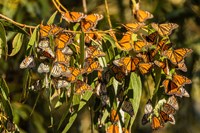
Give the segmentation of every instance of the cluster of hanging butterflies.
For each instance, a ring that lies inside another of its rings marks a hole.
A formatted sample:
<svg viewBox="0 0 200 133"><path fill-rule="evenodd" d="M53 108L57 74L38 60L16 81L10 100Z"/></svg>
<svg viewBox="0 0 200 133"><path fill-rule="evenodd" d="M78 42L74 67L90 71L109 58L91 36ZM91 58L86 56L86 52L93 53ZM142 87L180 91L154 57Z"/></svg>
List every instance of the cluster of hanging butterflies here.
<svg viewBox="0 0 200 133"><path fill-rule="evenodd" d="M175 96L170 96L167 101L165 99L163 103L162 100L159 101L157 105L153 108L151 100L148 101L145 106L145 111L144 109L145 114L143 116L142 120L142 124L144 125L150 122L151 124L152 129L158 129L165 126L163 125L168 122L172 124L175 124L175 120L174 116L176 112L179 108L179 106Z"/></svg>
<svg viewBox="0 0 200 133"><path fill-rule="evenodd" d="M190 97L184 87L187 84L191 84L191 80L184 76L178 74L178 70L186 72L187 68L184 62L185 57L192 53L192 50L188 48L183 48L175 49L174 46L169 37L174 29L178 28L177 24L173 23L155 24L157 23L145 24L146 20L153 18L153 15L147 11L139 9L134 13L137 22L130 23L122 25L125 31L124 33L118 36L112 31L108 34L114 39L116 47L125 53L128 53L127 56L116 59L109 65L107 71L104 71L98 59L107 55L99 48L99 45L93 45L92 41L97 43L101 40L102 35L96 31L97 24L104 16L97 14L92 14L86 15L80 12L60 12L63 19L67 22L71 24L79 23L81 31L86 33L84 40L86 45L84 48L84 60L82 65L80 60L78 57L81 51L78 38L80 34L77 34L66 29L55 25L46 25L40 24L39 29L39 43L35 44L36 54L28 56L21 62L20 67L21 69L28 68L36 68L38 73L44 75L44 84L47 89L51 83L56 89L71 87L71 84L74 84L74 92L77 94L82 94L87 90L91 91L95 90L87 83L87 75L94 71L98 72L99 83L96 87L96 93L100 98L103 106L109 106L109 99L107 87L112 75L115 79L121 83L123 83L125 77L130 75L131 72L137 72L143 75L153 72L160 69L165 78L163 79L161 87L164 88L163 92L170 96L168 100L157 107L154 108L149 100L145 107L145 113L142 120L142 124L145 124L149 122L152 124L152 129L157 129L164 126L167 121L175 125L174 113L179 109L175 96L182 97ZM121 94L120 92L118 98L121 103L122 101L121 109L132 117L134 115L134 111L132 103L127 96L125 98L123 88ZM107 133L119 132L119 127L117 123L121 117L119 111L112 110L110 116L111 125L107 129ZM40 81L39 79L34 86L39 87ZM124 127L122 132L129 132Z"/></svg>
<svg viewBox="0 0 200 133"><path fill-rule="evenodd" d="M137 22L130 23L126 24L122 24L122 30L124 27L125 31L121 36L117 36L114 32L110 33L114 40L117 48L127 54L126 56L115 60L113 62L109 67L113 75L118 82L123 82L126 76L130 75L131 72L137 72L143 75L150 73L154 73L155 71L160 70L164 78L161 83L160 88L164 88L163 91L166 94L170 96L170 97L167 103L165 103L161 109L157 110L157 113L154 113L152 105L148 102L145 109L145 114L142 121L143 124L150 122L152 123L152 129L157 129L164 126L164 123L169 122L175 125L175 120L173 116L178 109L178 104L176 100L175 96L182 97L189 97L188 93L184 87L187 84L191 84L191 80L188 78L179 74L179 70L183 72L187 72L187 68L184 60L188 55L192 53L192 49L186 48L180 48L176 49L170 39L170 35L174 29L178 28L178 25L174 23L167 23L159 24L153 23L147 24L143 23L148 19L153 18L153 15L147 11L140 10L136 10L135 15ZM173 105L175 101L177 105Z"/></svg>
<svg viewBox="0 0 200 133"><path fill-rule="evenodd" d="M46 75L44 77L45 87L48 88L51 80L53 83L54 87L58 89L61 88L69 87L71 83L75 83L75 93L79 94L83 94L87 90L92 90L92 87L80 79L83 75L87 75L95 70L98 71L102 71L102 68L98 60L99 57L105 56L105 53L101 51L98 45L93 45L89 42L94 39L94 35L91 36L86 34L85 41L87 44L84 49L84 63L81 68L80 62L76 55L80 54L80 46L79 44L80 40L75 39L81 34L76 34L71 32L67 32L67 29L60 27L56 25L46 25L40 24L39 29L39 43L35 44L36 53L33 57L32 55L28 56L21 62L20 67L21 69L28 68L37 68L37 73ZM63 14L62 13L62 18L67 21L71 23L81 23L81 28L83 32L95 31L96 26L98 21L104 17L102 15L96 14L84 15L83 13L75 12L68 12ZM75 61L70 58L76 59ZM39 84L39 82L36 83Z"/></svg>

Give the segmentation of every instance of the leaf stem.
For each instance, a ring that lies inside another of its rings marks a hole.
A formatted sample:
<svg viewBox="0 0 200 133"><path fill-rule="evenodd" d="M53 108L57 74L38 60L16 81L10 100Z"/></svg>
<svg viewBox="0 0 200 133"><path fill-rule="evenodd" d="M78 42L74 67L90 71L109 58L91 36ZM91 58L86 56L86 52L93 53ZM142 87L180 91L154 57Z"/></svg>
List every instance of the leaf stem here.
<svg viewBox="0 0 200 133"><path fill-rule="evenodd" d="M107 0L104 0L105 4L106 13L107 19L110 29L112 29L112 26L109 13L108 2Z"/></svg>
<svg viewBox="0 0 200 133"><path fill-rule="evenodd" d="M0 14L0 18L2 18L18 26L25 28L33 29L37 26L32 26L20 23L13 20L9 18L2 14Z"/></svg>

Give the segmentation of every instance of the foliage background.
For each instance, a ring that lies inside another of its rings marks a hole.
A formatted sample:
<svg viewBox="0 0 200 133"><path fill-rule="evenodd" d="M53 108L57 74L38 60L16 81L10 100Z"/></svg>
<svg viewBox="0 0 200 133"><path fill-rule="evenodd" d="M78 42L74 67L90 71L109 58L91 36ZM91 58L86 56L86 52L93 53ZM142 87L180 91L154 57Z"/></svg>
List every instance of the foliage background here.
<svg viewBox="0 0 200 133"><path fill-rule="evenodd" d="M200 131L200 87L200 13L200 0L175 0L177 1L169 0L141 0L141 9L149 11L154 15L154 19L150 20L158 23L167 22L174 22L180 25L171 38L176 45L176 47L188 47L193 49L193 54L186 58L186 63L188 67L188 72L183 74L193 80L193 83L185 88L189 91L191 98L179 98L180 105L180 109L176 115L176 125L167 125L165 128L155 132L161 132L174 133L178 132L187 133L196 133ZM23 89L23 78L26 74L26 71L19 69L19 65L24 57L27 42L24 42L22 48L18 54L12 57L8 57L7 61L0 59L0 76L4 77L6 80L10 89L10 93L9 95L13 109L15 123L19 126L22 132L52 132L50 125L50 118L51 114L47 105L47 101L44 96L39 98L33 115L30 117L31 111L35 103L38 94L33 92L29 93L27 98L22 95ZM18 22L24 23L28 25L37 25L43 21L47 21L55 10L55 8L51 0L0 0L0 13ZM129 0L108 0L109 4L109 9L112 23L114 28L122 23L126 23L130 22L135 18L131 16L131 10L129 6ZM81 132L88 132L90 125L89 112L86 108L78 117L70 131ZM145 102L146 104L147 98L144 90L143 95L138 116L134 124L133 131L142 133L151 132L150 126L141 126L141 119ZM99 13L105 15L105 11L104 0L87 0L87 5L88 13ZM83 11L82 0L62 0L61 2L69 11ZM11 52L12 40L16 32L7 32L8 47ZM106 19L99 23L99 29L109 29ZM54 114L59 116L64 110L58 110L61 111ZM143 88L145 88L145 84L143 81Z"/></svg>

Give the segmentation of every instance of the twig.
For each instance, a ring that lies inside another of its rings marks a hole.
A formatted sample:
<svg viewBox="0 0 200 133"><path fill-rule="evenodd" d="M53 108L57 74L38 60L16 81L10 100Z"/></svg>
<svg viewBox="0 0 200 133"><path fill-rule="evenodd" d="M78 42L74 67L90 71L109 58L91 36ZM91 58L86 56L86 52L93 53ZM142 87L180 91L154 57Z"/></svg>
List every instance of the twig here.
<svg viewBox="0 0 200 133"><path fill-rule="evenodd" d="M108 22L110 29L112 29L112 26L109 13L108 3L107 0L104 0L105 4L106 13Z"/></svg>
<svg viewBox="0 0 200 133"><path fill-rule="evenodd" d="M92 31L84 32L86 34L99 33L109 33L114 31L114 29L109 29L111 30L99 31ZM63 30L63 32L73 33L80 34L82 33L82 31L77 31L67 30Z"/></svg>
<svg viewBox="0 0 200 133"><path fill-rule="evenodd" d="M24 28L35 29L36 27L37 26L32 26L20 23L13 20L1 14L0 13L0 18L2 18L16 25Z"/></svg>
<svg viewBox="0 0 200 133"><path fill-rule="evenodd" d="M83 7L84 13L87 13L87 5L86 0L82 0Z"/></svg>

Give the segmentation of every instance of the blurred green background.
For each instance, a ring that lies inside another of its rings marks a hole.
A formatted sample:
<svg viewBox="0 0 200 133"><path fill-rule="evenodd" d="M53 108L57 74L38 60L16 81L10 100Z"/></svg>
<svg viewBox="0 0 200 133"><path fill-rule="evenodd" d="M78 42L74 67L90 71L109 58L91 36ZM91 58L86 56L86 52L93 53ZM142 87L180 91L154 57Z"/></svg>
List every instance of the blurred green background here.
<svg viewBox="0 0 200 133"><path fill-rule="evenodd" d="M154 132L167 133L175 133L179 132L184 133L200 133L200 56L200 0L141 0L140 8L151 12L154 16L154 18L148 22L155 22L159 23L170 22L178 23L179 27L171 37L171 41L175 43L177 48L184 47L192 48L193 52L190 56L186 58L186 64L188 67L188 72L182 74L192 79L193 83L186 86L186 90L190 93L190 98L179 98L180 108L175 117L176 121L176 125L168 125L164 128ZM25 55L26 41L19 53L13 57L8 57L7 61L0 59L0 75L6 78L6 80L10 89L10 97L14 115L14 121L20 128L22 132L52 132L50 121L51 114L47 105L47 100L45 97L41 96L37 105L34 113L31 117L29 116L38 94L33 92L29 92L28 97L21 96L23 85L23 78L27 73L23 70L19 70L19 65ZM51 0L0 0L0 13L18 22L36 26L42 21L46 22L48 19L54 12L56 10ZM131 12L129 0L108 0L111 19L114 28L122 23L132 22L134 18L131 14ZM90 117L86 116L90 114L87 110L83 110L77 119L70 131L87 133L90 126ZM149 124L142 126L141 123L141 119L144 108L143 108L146 101L145 94L143 94L139 113L133 127L133 132L148 133L152 132ZM99 13L105 15L105 11L104 0L87 0L87 5L88 13ZM63 5L70 11L79 11L83 12L82 0L60 0ZM11 51L13 36L17 33L13 32L7 32L7 38L9 51ZM106 19L105 19L99 23L99 29L109 29ZM58 115L63 112L55 112L54 115Z"/></svg>

